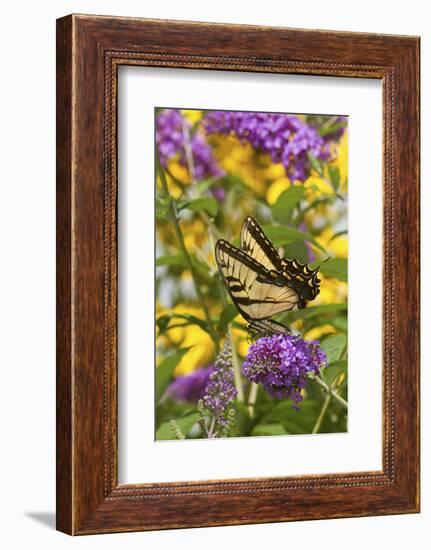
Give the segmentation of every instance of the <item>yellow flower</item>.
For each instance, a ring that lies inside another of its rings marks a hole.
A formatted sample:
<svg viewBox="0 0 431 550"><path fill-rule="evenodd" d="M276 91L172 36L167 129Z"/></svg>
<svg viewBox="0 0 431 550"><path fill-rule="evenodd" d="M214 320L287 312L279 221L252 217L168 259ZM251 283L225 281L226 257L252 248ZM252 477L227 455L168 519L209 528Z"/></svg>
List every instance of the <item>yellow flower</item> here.
<svg viewBox="0 0 431 550"><path fill-rule="evenodd" d="M338 236L331 241L327 249L335 256L341 258L348 258L348 240L347 235L343 235Z"/></svg>
<svg viewBox="0 0 431 550"><path fill-rule="evenodd" d="M182 187L175 180L175 178L181 182L182 184L187 185L190 183L190 179L189 174L187 168L180 163L177 156L168 160L167 167L167 171L165 174L169 192L173 198L178 199L181 195L183 191ZM157 176L157 185L158 189L162 189L162 185L160 177L161 176Z"/></svg>
<svg viewBox="0 0 431 550"><path fill-rule="evenodd" d="M321 338L322 336L330 334L337 333L336 332L335 328L331 325L327 324L317 327L315 327L307 331L304 335L304 339L311 340L317 340Z"/></svg>
<svg viewBox="0 0 431 550"><path fill-rule="evenodd" d="M313 305L319 305L343 303L347 302L348 290L348 286L346 282L340 281L336 279L326 277L319 273L319 278L321 279L320 288L320 292L316 298L313 302Z"/></svg>
<svg viewBox="0 0 431 550"><path fill-rule="evenodd" d="M210 137L210 141L214 148L214 155L218 163L227 173L236 175L242 179L244 183L260 196L264 195L267 185L267 177L266 172L271 163L270 156L255 151L251 144L247 142L243 143L232 135L227 136L215 135Z"/></svg>
<svg viewBox="0 0 431 550"><path fill-rule="evenodd" d="M284 167L282 163L273 163L271 162L269 166L265 169L264 173L266 177L270 180L275 180L280 178L284 178L286 176L286 172ZM290 184L290 180L288 180L289 182Z"/></svg>
<svg viewBox="0 0 431 550"><path fill-rule="evenodd" d="M170 341L168 337L164 334L160 334L160 330L158 325L156 325L156 340L157 346L161 347L165 347L170 345ZM157 318L167 312L166 311L163 307L162 307L158 301L156 301L156 318ZM156 367L160 364L162 359L158 356L156 358Z"/></svg>
<svg viewBox="0 0 431 550"><path fill-rule="evenodd" d="M249 342L248 333L241 329L233 326L231 330L234 344L234 345L238 355L243 358L247 355L247 352L250 344ZM243 319L241 315L237 315L234 320L236 322L246 327L246 323L244 319Z"/></svg>
<svg viewBox="0 0 431 550"><path fill-rule="evenodd" d="M203 245L207 242L208 236L206 226L204 222L201 218L197 217L191 220L182 220L180 223L181 230L183 234L184 238L184 242L186 247L189 252L193 252L197 249L202 249Z"/></svg>
<svg viewBox="0 0 431 550"><path fill-rule="evenodd" d="M278 200L279 196L291 186L291 181L286 177L280 177L273 182L267 189L266 198L267 202L271 207Z"/></svg>
<svg viewBox="0 0 431 550"><path fill-rule="evenodd" d="M175 325L175 328L169 329L166 334L170 341L178 348L190 348L181 359L175 369L174 374L176 376L188 373L208 364L214 358L215 348L213 341L206 331L197 325L193 324L185 325L186 321L179 319L173 319L169 325ZM164 314L169 313L188 314L193 315L199 319L203 319L203 314L201 309L191 305L181 304L171 310L163 311ZM156 341L159 344L160 335Z"/></svg>
<svg viewBox="0 0 431 550"><path fill-rule="evenodd" d="M180 163L176 157L172 157L168 162L168 169L170 173L175 178L179 180L184 183L190 183L190 179L188 171L186 167Z"/></svg>
<svg viewBox="0 0 431 550"><path fill-rule="evenodd" d="M292 321L289 326L290 329L295 331L301 333L304 326L304 320L302 319L298 319L293 321Z"/></svg>
<svg viewBox="0 0 431 550"><path fill-rule="evenodd" d="M182 115L193 125L200 121L202 119L203 113L201 110L181 110Z"/></svg>
<svg viewBox="0 0 431 550"><path fill-rule="evenodd" d="M174 372L175 376L186 374L191 372L200 367L205 366L213 359L215 350L213 342L208 333L196 325L190 325L187 329L185 336L181 344L182 347L191 347L181 359L176 367Z"/></svg>
<svg viewBox="0 0 431 550"><path fill-rule="evenodd" d="M346 234L339 235L334 238L335 233L331 227L326 227L316 239L329 253L332 256L343 258L348 258L348 239Z"/></svg>
<svg viewBox="0 0 431 550"><path fill-rule="evenodd" d="M332 144L331 149L333 159L330 163L325 163L323 167L323 176L318 175L314 170L308 179L304 183L304 187L308 190L305 197L310 201L315 200L321 196L334 193L333 187L330 182L330 167L338 168L340 177L339 191L343 192L347 192L348 152L348 138L346 131L341 138L338 144Z"/></svg>
<svg viewBox="0 0 431 550"><path fill-rule="evenodd" d="M340 191L345 192L347 191L348 167L348 135L346 130L336 147L336 156L335 160L330 165L338 167L340 175Z"/></svg>
<svg viewBox="0 0 431 550"><path fill-rule="evenodd" d="M306 190L305 195L307 200L311 202L317 199L322 195L333 194L333 189L329 182L325 179L321 177L313 175L306 179L303 185Z"/></svg>

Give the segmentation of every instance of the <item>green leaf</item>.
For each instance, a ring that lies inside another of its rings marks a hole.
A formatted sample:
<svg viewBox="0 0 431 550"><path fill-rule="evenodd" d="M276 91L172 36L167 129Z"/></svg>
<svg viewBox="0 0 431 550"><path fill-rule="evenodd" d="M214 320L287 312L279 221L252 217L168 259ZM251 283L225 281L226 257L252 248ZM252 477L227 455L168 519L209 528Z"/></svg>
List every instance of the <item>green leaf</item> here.
<svg viewBox="0 0 431 550"><path fill-rule="evenodd" d="M236 401L232 404L235 410L235 419L234 424L232 428L231 435L236 436L246 436L250 435L250 431L252 427L253 423L250 417L247 405Z"/></svg>
<svg viewBox="0 0 431 550"><path fill-rule="evenodd" d="M237 191L241 193L250 189L243 180L236 174L228 174L221 177L216 181L220 184L229 188L235 189Z"/></svg>
<svg viewBox="0 0 431 550"><path fill-rule="evenodd" d="M329 195L331 196L326 195L319 198L315 200L302 210L295 220L295 225L299 225L304 219L306 213L320 206L320 205L331 204L335 201L337 195Z"/></svg>
<svg viewBox="0 0 431 550"><path fill-rule="evenodd" d="M187 436L191 430L198 420L199 416L198 413L193 413L184 417L176 419L175 420L182 433ZM156 440L174 440L175 438L170 422L164 422L159 428L156 432Z"/></svg>
<svg viewBox="0 0 431 550"><path fill-rule="evenodd" d="M156 369L156 402L160 400L172 379L174 370L177 365L181 359L186 353L190 348L182 348L175 353L165 358L162 362Z"/></svg>
<svg viewBox="0 0 431 550"><path fill-rule="evenodd" d="M322 176L323 174L323 170L322 163L317 159L310 153L308 153L308 158L310 161L312 167L318 174Z"/></svg>
<svg viewBox="0 0 431 550"><path fill-rule="evenodd" d="M283 250L284 248L284 256L287 258L294 258L301 263L308 263L309 259L308 257L308 253L306 245L304 241L298 241L288 245L284 245Z"/></svg>
<svg viewBox="0 0 431 550"><path fill-rule="evenodd" d="M164 329L163 331L169 330L170 326L169 325L171 320L179 319L186 321L183 323L181 323L181 326L187 326L191 324L197 325L205 331L210 333L208 326L205 320L200 319L193 315L189 314L169 313L161 316L157 318L156 323L159 327L160 330Z"/></svg>
<svg viewBox="0 0 431 550"><path fill-rule="evenodd" d="M334 191L338 191L340 183L340 173L338 167L332 166L328 166L330 181Z"/></svg>
<svg viewBox="0 0 431 550"><path fill-rule="evenodd" d="M347 370L347 366L348 362L347 359L338 359L340 360L333 361L331 365L331 367L339 368L345 371Z"/></svg>
<svg viewBox="0 0 431 550"><path fill-rule="evenodd" d="M157 318L156 320L156 324L159 329L160 333L164 333L168 328L168 326L172 318L170 314L165 314L167 315L162 315Z"/></svg>
<svg viewBox="0 0 431 550"><path fill-rule="evenodd" d="M208 214L212 217L216 216L218 212L218 205L217 200L212 197L200 197L195 199L184 201L179 202L178 205L179 210L187 209L196 212L206 210Z"/></svg>
<svg viewBox="0 0 431 550"><path fill-rule="evenodd" d="M303 309L292 311L284 315L283 318L291 322L295 320L302 319L311 318L327 314L336 314L341 311L347 311L347 304L324 304L326 305L313 306L307 307Z"/></svg>
<svg viewBox="0 0 431 550"><path fill-rule="evenodd" d="M284 427L281 423L276 423L272 424L259 424L253 428L251 435L254 436L264 436L285 435L288 433Z"/></svg>
<svg viewBox="0 0 431 550"><path fill-rule="evenodd" d="M332 362L329 366L321 370L322 377L327 384L331 385L336 378L342 373L346 373L347 369L347 360L339 360Z"/></svg>
<svg viewBox="0 0 431 550"><path fill-rule="evenodd" d="M290 187L281 194L271 209L274 219L278 222L284 224L290 222L293 210L299 203L303 197L304 193L304 187L300 185Z"/></svg>
<svg viewBox="0 0 431 550"><path fill-rule="evenodd" d="M291 401L284 400L276 404L275 406L268 415L264 417L262 423L281 423L287 433L294 434L311 433L318 410L316 402L309 399L307 399L300 403L300 409L298 410L293 409Z"/></svg>
<svg viewBox="0 0 431 550"><path fill-rule="evenodd" d="M196 188L198 192L199 195L203 195L206 191L212 187L217 180L217 178L212 178L204 180L203 180L199 182L196 184Z"/></svg>
<svg viewBox="0 0 431 550"><path fill-rule="evenodd" d="M347 282L348 278L348 262L346 258L331 258L326 262L321 265L319 271L325 276L331 278L335 278L341 281Z"/></svg>
<svg viewBox="0 0 431 550"><path fill-rule="evenodd" d="M327 360L329 365L338 360L341 359L347 344L347 337L344 333L343 335L339 335L329 336L323 340L322 340L320 345L325 352L327 357Z"/></svg>
<svg viewBox="0 0 431 550"><path fill-rule="evenodd" d="M326 249L315 240L313 236L308 233L300 231L296 228L272 225L264 225L263 230L276 247L290 244L299 241L307 241L326 255L327 255Z"/></svg>
<svg viewBox="0 0 431 550"><path fill-rule="evenodd" d="M184 269L190 269L188 262L186 258L183 253L177 253L179 254L159 256L156 260L156 267L165 266L170 266L179 268ZM210 267L206 264L201 261L193 254L189 253L190 258L193 266L200 277L206 280L210 281L209 275L209 271Z"/></svg>
<svg viewBox="0 0 431 550"><path fill-rule="evenodd" d="M323 137L327 135L329 135L346 126L346 122L342 121L329 126L323 127L318 130L319 131L319 135Z"/></svg>
<svg viewBox="0 0 431 550"><path fill-rule="evenodd" d="M156 412L155 416L156 422L156 429L158 429L163 423L167 422L173 418L179 418L184 417L192 413L196 412L196 408L193 404L186 402L177 402L176 400L172 399L167 396L166 399L163 399L157 403L156 408Z"/></svg>
<svg viewBox="0 0 431 550"><path fill-rule="evenodd" d="M337 332L342 333L347 333L348 331L348 324L347 315L342 315L344 316L336 316L332 318L329 319L330 322L336 330Z"/></svg>
<svg viewBox="0 0 431 550"><path fill-rule="evenodd" d="M231 321L238 315L238 311L234 304L230 303L225 306L221 314L219 319L218 328L220 332L224 332Z"/></svg>

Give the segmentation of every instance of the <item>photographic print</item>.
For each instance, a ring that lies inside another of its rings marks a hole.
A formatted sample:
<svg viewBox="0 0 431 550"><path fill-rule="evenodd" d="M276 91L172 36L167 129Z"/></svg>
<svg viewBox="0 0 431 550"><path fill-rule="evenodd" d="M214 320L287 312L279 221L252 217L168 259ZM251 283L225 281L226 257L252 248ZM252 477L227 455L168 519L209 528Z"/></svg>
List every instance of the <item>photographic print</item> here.
<svg viewBox="0 0 431 550"><path fill-rule="evenodd" d="M420 512L420 245L420 104L420 38L405 36L71 14L57 21L57 354L57 496L57 530L76 535L414 513Z"/></svg>
<svg viewBox="0 0 431 550"><path fill-rule="evenodd" d="M347 273L348 251L347 216L348 171L348 117L336 114L307 114L164 108L155 108L155 155L156 269L155 440L209 439L235 437L274 436L346 432L348 419Z"/></svg>

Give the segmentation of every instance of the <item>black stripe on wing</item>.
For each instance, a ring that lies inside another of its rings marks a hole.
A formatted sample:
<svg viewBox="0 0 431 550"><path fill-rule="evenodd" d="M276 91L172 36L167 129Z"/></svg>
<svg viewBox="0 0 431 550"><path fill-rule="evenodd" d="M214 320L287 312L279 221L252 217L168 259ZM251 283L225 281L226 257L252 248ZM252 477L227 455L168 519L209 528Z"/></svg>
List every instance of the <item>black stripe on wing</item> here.
<svg viewBox="0 0 431 550"><path fill-rule="evenodd" d="M217 241L215 249L216 255L216 260L219 267L227 265L222 255L223 252L234 259L238 261L252 270L264 279L271 279L270 271L251 257L251 256L240 249L232 245L228 242L222 239Z"/></svg>
<svg viewBox="0 0 431 550"><path fill-rule="evenodd" d="M241 231L241 249L248 254L255 260L269 270L276 270L283 279L282 283L274 279L274 284L282 285L286 284L296 291L299 295L298 308L304 308L307 302L312 300L319 294L320 290L319 285L320 281L317 277L318 268L313 270L308 264L302 264L295 259L281 258L271 241L267 237L258 223L253 217L249 216L244 220Z"/></svg>
<svg viewBox="0 0 431 550"><path fill-rule="evenodd" d="M282 271L282 261L277 251L256 220L252 216L247 216L242 225L240 241L242 250L258 262L268 269L274 269L278 271Z"/></svg>
<svg viewBox="0 0 431 550"><path fill-rule="evenodd" d="M297 306L298 298L296 293L279 273L273 270L269 271L244 252L223 240L219 240L216 245L216 259L219 269L232 300L246 320L265 319L283 311L290 310Z"/></svg>

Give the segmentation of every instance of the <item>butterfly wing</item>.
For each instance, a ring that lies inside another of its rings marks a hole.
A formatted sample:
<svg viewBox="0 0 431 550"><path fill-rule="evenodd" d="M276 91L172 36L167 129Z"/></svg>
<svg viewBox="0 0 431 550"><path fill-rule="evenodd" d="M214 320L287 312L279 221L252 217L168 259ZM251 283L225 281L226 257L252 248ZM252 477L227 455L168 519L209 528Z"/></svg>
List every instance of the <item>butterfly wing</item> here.
<svg viewBox="0 0 431 550"><path fill-rule="evenodd" d="M254 320L249 323L248 327L251 334L260 337L263 335L282 334L291 334L291 330L286 326L271 319L264 319L260 320Z"/></svg>
<svg viewBox="0 0 431 550"><path fill-rule="evenodd" d="M277 272L269 270L248 254L227 242L223 240L219 240L216 245L216 260L225 284L233 301L246 320L263 320L282 312L294 309L298 302L298 294L282 280Z"/></svg>
<svg viewBox="0 0 431 550"><path fill-rule="evenodd" d="M240 241L242 250L252 258L269 270L273 270L282 271L282 260L274 246L265 234L256 220L253 217L249 216L243 222Z"/></svg>
<svg viewBox="0 0 431 550"><path fill-rule="evenodd" d="M309 265L300 263L296 260L290 260L285 258L281 258L277 251L256 220L252 217L248 216L243 223L241 231L241 249L251 257L267 269L278 271L280 275L285 279L285 283L298 293L297 307L300 309L305 307L307 301L313 300L319 293L319 285L320 281L317 277L318 269L312 270Z"/></svg>
<svg viewBox="0 0 431 550"><path fill-rule="evenodd" d="M284 277L290 281L289 284L292 288L296 290L299 296L298 307L300 309L304 308L307 302L313 300L320 293L320 280L317 276L318 268L312 269L309 265L300 263L296 260L291 260L284 258L282 260L282 272Z"/></svg>

